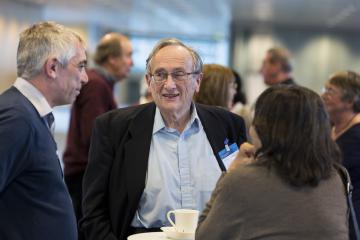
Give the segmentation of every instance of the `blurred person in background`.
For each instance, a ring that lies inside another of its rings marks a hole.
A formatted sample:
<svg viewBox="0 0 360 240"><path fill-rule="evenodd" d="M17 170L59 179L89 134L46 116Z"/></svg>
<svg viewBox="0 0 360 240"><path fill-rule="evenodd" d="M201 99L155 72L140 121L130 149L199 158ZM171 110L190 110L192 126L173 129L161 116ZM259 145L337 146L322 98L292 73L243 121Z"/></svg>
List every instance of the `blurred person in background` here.
<svg viewBox="0 0 360 240"><path fill-rule="evenodd" d="M246 105L247 103L247 99L245 94L243 90L243 82L242 78L238 72L232 69L233 74L234 74L236 86L236 92L233 99L233 106L237 104L237 103L241 103L242 105Z"/></svg>
<svg viewBox="0 0 360 240"><path fill-rule="evenodd" d="M233 106L231 109L231 111L241 116L244 120L246 125L247 133L249 133L249 129L252 121L252 116L253 114L250 107L248 106L247 105L247 99L245 94L243 90L243 84L242 79L239 73L234 70L232 70L235 77L236 88L236 92L234 97L233 100Z"/></svg>
<svg viewBox="0 0 360 240"><path fill-rule="evenodd" d="M78 35L61 25L51 22L42 22L31 26L21 33L17 53L17 78L13 86L0 95L0 240L23 240L28 239L35 240L77 240L77 224L70 197L64 181L56 144L53 135L54 124L53 107L72 103L88 80L85 69L87 62L84 42Z"/></svg>
<svg viewBox="0 0 360 240"><path fill-rule="evenodd" d="M358 221L360 218L360 113L360 74L350 71L339 71L330 76L330 77L325 85L325 90L322 95L325 105L330 116L331 123L333 124L332 131L332 137L337 143L342 153L343 159L343 164L349 172L353 185L353 201L356 214ZM352 224L350 233L351 239L355 239Z"/></svg>
<svg viewBox="0 0 360 240"><path fill-rule="evenodd" d="M141 81L140 88L140 96L138 104L143 104L148 103L153 101L153 99L148 85L147 84L146 80L146 76L145 74Z"/></svg>
<svg viewBox="0 0 360 240"><path fill-rule="evenodd" d="M344 183L341 175L347 171L339 164L341 156L335 143L331 138L331 128L328 115L320 97L314 92L303 87L279 85L268 88L259 97L255 106L255 115L250 131L253 144L245 143L240 147L240 152L231 165L228 172L223 174L219 180L210 200L200 217L195 239L200 240L217 240L221 239L234 240L242 239L283 240L311 239L324 240L349 240L348 219L348 209Z"/></svg>
<svg viewBox="0 0 360 240"><path fill-rule="evenodd" d="M117 108L113 92L114 84L126 78L129 74L130 70L133 65L132 54L132 47L131 43L127 37L118 33L108 33L101 38L97 46L94 56L96 67L87 71L89 82L83 89L72 106L70 122L67 138L66 147L63 156L65 181L69 190L73 203L75 212L78 220L81 218L82 184L83 177L88 160L88 153L90 145L90 139L93 125L96 117L110 110ZM79 231L79 240L83 239Z"/></svg>
<svg viewBox="0 0 360 240"><path fill-rule="evenodd" d="M278 84L295 84L295 82L291 76L292 67L291 63L291 59L289 51L287 49L278 47L274 47L267 51L263 61L262 66L260 71L263 77L264 81L266 85L270 86Z"/></svg>
<svg viewBox="0 0 360 240"><path fill-rule="evenodd" d="M207 105L217 106L229 110L233 107L233 99L236 92L236 86L235 77L231 69L227 67L217 64L204 64L203 73L203 78L201 82L200 89L194 96L195 102Z"/></svg>
<svg viewBox="0 0 360 240"><path fill-rule="evenodd" d="M89 163L84 176L83 217L80 224L88 240L110 239L125 240L131 234L152 231L160 231L160 227L170 225L165 214L170 210L182 208L202 210L209 199L216 182L222 171L226 170L225 164L228 159L221 153L231 147L231 152L246 140L245 127L243 118L221 108L194 103L193 99L194 93L199 91L203 67L199 54L179 40L171 38L161 40L153 49L146 62L146 80L154 101L150 103L114 110L98 118L95 122L89 156Z"/></svg>

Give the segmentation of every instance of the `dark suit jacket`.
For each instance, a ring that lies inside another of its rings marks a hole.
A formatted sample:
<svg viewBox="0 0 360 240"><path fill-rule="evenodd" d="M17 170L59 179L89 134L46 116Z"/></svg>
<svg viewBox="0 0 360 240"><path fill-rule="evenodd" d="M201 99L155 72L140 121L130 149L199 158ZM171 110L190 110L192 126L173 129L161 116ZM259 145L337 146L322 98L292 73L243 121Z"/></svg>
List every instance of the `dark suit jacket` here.
<svg viewBox="0 0 360 240"><path fill-rule="evenodd" d="M97 119L94 127L89 156L89 162L85 173L83 185L83 211L84 217L80 223L81 227L85 234L87 240L125 240L130 233L130 224L138 207L139 201L145 187L145 181L156 106L153 102L139 106L115 110L105 114ZM228 137L230 144L235 142L239 145L246 140L245 124L242 118L221 108L196 104L196 109L212 148L222 170L225 170L222 162L217 153L224 148L224 140Z"/></svg>
<svg viewBox="0 0 360 240"><path fill-rule="evenodd" d="M70 198L63 180L60 164L56 152L56 145L47 126L34 107L14 86L0 95L0 239L9 240L22 240L26 239L47 240L75 240L77 237L76 222Z"/></svg>

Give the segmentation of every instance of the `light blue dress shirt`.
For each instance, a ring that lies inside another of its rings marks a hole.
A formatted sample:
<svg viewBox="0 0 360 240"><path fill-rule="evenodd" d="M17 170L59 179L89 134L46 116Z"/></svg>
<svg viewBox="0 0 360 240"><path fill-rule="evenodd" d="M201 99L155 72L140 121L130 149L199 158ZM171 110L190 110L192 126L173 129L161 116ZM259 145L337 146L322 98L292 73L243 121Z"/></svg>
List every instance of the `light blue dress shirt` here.
<svg viewBox="0 0 360 240"><path fill-rule="evenodd" d="M141 227L152 228L166 226L170 225L166 217L167 211L181 208L202 210L209 199L218 179L221 174L221 170L215 157L212 149L197 113L195 106L193 105L191 118L183 132L179 133L176 129L166 127L164 121L158 108L156 110L151 144L150 149L148 167L145 188L140 200L139 206L131 225L134 227Z"/></svg>

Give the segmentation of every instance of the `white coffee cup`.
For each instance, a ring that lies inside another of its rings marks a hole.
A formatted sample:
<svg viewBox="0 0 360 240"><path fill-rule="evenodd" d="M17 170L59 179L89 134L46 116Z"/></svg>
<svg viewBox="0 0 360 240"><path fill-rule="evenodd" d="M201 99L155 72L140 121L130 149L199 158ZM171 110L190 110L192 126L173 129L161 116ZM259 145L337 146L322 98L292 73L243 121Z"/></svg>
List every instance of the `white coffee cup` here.
<svg viewBox="0 0 360 240"><path fill-rule="evenodd" d="M199 214L199 210L183 209L175 209L177 210L172 210L167 213L167 218L168 220L171 224L178 232L193 233L195 232L197 226ZM175 223L173 222L171 218L171 214L174 214L175 218Z"/></svg>

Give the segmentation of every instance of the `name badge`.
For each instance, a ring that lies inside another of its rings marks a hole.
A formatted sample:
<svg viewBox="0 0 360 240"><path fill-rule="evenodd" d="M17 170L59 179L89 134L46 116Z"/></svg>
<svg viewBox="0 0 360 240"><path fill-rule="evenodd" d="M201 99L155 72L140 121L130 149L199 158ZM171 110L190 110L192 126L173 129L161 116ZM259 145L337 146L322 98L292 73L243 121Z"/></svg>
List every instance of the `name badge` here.
<svg viewBox="0 0 360 240"><path fill-rule="evenodd" d="M239 149L236 143L234 143L230 145L228 145L228 143L227 138L224 143L225 143L225 148L218 153L223 162L224 165L227 170L229 166L236 156L239 150Z"/></svg>

